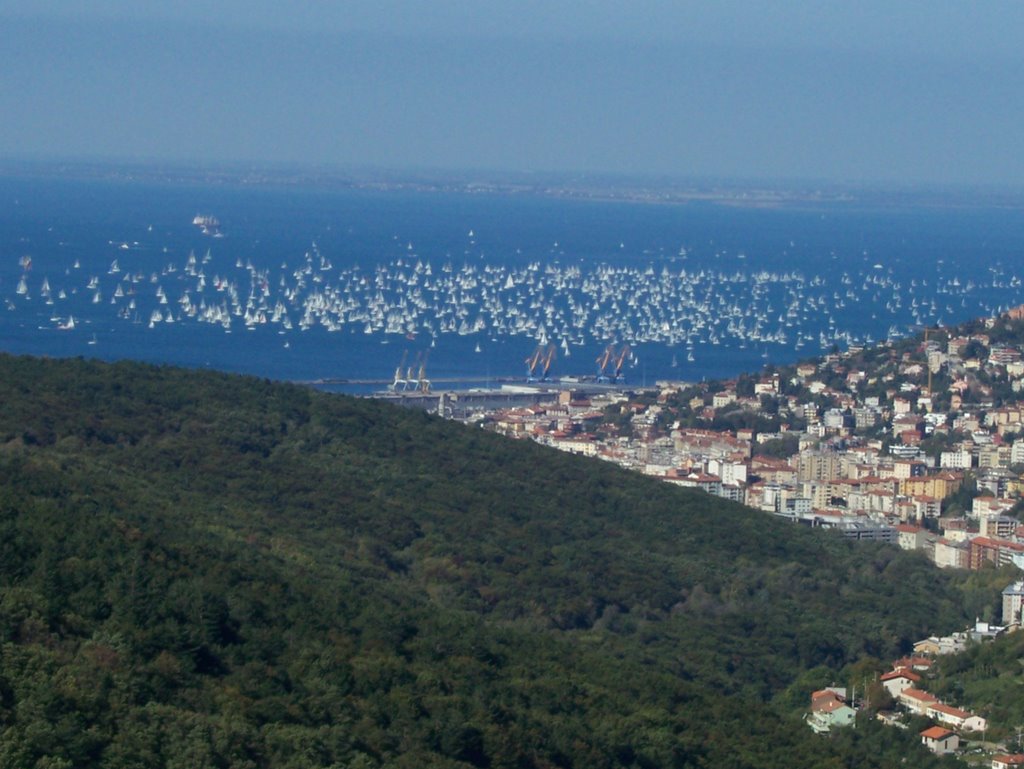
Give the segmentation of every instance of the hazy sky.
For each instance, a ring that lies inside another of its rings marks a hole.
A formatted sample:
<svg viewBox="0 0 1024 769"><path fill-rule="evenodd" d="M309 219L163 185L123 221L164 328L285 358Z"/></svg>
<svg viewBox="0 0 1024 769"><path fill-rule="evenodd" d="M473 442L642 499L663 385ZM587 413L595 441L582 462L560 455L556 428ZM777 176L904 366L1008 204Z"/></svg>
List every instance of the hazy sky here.
<svg viewBox="0 0 1024 769"><path fill-rule="evenodd" d="M276 0L180 0L160 6L130 0L1 0L0 16L0 156L288 162L389 167L636 173L673 175L1024 185L1024 2L781 2L652 0L590 1L383 0L287 3Z"/></svg>

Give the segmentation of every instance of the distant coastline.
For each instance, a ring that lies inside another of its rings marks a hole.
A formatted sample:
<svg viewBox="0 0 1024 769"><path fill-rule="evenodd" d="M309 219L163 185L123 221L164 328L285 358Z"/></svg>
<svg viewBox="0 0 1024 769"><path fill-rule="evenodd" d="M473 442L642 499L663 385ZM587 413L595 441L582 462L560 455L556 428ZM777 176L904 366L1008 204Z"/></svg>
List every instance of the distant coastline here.
<svg viewBox="0 0 1024 769"><path fill-rule="evenodd" d="M272 165L235 163L213 164L150 160L139 161L111 160L0 158L0 177L55 178L186 185L409 192L539 197L580 201L672 205L702 203L747 208L773 208L839 205L858 207L1024 208L1024 187L868 184L817 180L779 180L658 177L554 172L390 169L304 165Z"/></svg>

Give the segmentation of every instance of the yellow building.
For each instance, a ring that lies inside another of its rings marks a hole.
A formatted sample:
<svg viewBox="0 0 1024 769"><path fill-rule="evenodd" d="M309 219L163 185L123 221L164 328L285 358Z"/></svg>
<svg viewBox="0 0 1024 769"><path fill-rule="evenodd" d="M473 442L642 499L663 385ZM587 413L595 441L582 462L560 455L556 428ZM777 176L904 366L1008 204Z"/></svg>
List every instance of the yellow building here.
<svg viewBox="0 0 1024 769"><path fill-rule="evenodd" d="M956 492L963 483L963 476L955 473L941 473L930 476L906 478L900 480L900 493L905 496L930 496L941 500Z"/></svg>

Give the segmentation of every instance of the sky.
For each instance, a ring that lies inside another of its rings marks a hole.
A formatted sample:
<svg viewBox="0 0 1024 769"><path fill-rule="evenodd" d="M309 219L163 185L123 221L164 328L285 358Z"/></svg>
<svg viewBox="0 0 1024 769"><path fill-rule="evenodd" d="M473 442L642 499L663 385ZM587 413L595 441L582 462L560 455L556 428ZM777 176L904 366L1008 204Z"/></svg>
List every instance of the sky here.
<svg viewBox="0 0 1024 769"><path fill-rule="evenodd" d="M1024 186L1024 4L1018 1L784 2L656 0L383 0L283 3L278 0L183 0L159 5L126 0L1 0L0 16L0 157L346 166L713 178Z"/></svg>

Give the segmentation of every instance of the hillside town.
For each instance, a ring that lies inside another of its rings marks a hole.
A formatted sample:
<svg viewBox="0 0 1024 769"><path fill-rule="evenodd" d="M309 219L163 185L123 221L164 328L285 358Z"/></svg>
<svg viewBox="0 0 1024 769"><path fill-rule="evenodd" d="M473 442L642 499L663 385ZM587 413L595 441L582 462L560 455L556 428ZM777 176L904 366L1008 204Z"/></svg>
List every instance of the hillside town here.
<svg viewBox="0 0 1024 769"><path fill-rule="evenodd" d="M937 567L975 570L1012 565L1024 570L1024 496L1024 306L996 318L977 321L954 330L927 329L918 338L892 341L867 349L855 347L791 366L768 366L758 375L704 383L660 382L651 390L629 390L625 385L586 395L564 388L553 401L468 415L467 420L505 435L604 460L679 485L736 501L799 525L832 530L848 539L879 541L924 553ZM981 621L961 632L919 640L911 656L898 660L878 679L887 708L872 710L881 721L905 729L915 715L931 724L919 733L921 744L937 755L962 752L967 744L984 744L987 719L927 692L927 673L936 659L1020 628L1024 596L1024 579L1017 579L1002 590L1000 626ZM854 724L867 695L832 686L812 693L806 723L819 734ZM1001 751L997 745L984 751L995 769L1024 766L1024 754Z"/></svg>
<svg viewBox="0 0 1024 769"><path fill-rule="evenodd" d="M951 331L930 329L915 339L894 340L866 349L856 347L792 366L768 366L758 375L705 383L659 382L653 390L630 390L624 385L584 397L563 388L555 401L470 415L467 420L514 438L527 438L561 450L603 459L662 480L740 502L800 525L832 529L851 539L881 541L925 553L940 568L980 569L987 564L1024 566L1024 528L1018 518L1024 479L1024 313L1023 306L997 318L981 320Z"/></svg>
<svg viewBox="0 0 1024 769"><path fill-rule="evenodd" d="M928 677L937 660L943 656L963 651L968 643L991 640L1005 632L1019 630L1019 625L1008 628L978 621L973 628L941 638L930 637L915 644L913 654L893 662L891 670L878 676L875 696L881 700L872 702L870 690L866 686L857 697L857 692L846 687L830 686L811 693L809 707L804 719L810 728L819 734L854 726L859 712L870 711L881 723L906 730L912 718L925 719L930 725L919 731L920 743L937 755L961 753L967 745L980 745L974 751L990 754L990 766L994 769L1024 766L1024 754L1006 752L1004 743L989 744L985 740L989 724L987 718L944 701L928 690ZM1004 613L1008 611L1004 595Z"/></svg>

